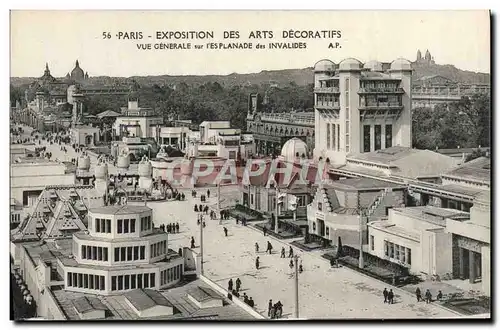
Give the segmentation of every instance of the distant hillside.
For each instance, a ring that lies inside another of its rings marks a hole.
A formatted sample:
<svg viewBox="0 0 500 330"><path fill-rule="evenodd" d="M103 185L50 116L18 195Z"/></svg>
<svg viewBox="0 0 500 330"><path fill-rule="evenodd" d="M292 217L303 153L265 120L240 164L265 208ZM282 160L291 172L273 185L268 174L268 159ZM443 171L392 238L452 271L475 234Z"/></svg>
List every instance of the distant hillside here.
<svg viewBox="0 0 500 330"><path fill-rule="evenodd" d="M294 81L297 85L301 86L313 83L313 67L301 69L294 69L263 71L258 73L240 74L235 73L228 75L215 75L197 76L193 75L179 76L162 75L158 76L136 76L128 78L122 78L118 77L114 78L105 76L93 77L89 79L89 84L108 84L113 83L120 84L125 83L131 79L135 79L140 85L174 85L180 83L185 83L191 85L196 85L203 84L207 82L217 82L225 87L240 86L264 85L272 83L280 86L287 85ZM440 75L457 82L468 83L490 83L490 74L480 73L461 70L451 65L436 65L420 64L414 63L414 80L423 76L436 75ZM27 78L11 77L11 84L14 86L19 86L31 83L35 78Z"/></svg>

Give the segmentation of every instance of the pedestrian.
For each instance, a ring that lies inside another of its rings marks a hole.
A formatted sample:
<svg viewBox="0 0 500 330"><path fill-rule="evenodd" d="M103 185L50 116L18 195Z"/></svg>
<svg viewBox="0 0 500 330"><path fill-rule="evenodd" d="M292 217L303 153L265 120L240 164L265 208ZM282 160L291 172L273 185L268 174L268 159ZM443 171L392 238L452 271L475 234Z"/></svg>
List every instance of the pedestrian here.
<svg viewBox="0 0 500 330"><path fill-rule="evenodd" d="M171 227L169 223L167 226L167 233L170 233L171 231Z"/></svg>
<svg viewBox="0 0 500 330"><path fill-rule="evenodd" d="M275 319L276 317L276 309L274 304L271 308L270 317L271 319Z"/></svg>
<svg viewBox="0 0 500 330"><path fill-rule="evenodd" d="M267 228L264 224L262 231L263 231L263 235L266 236L267 230Z"/></svg>
<svg viewBox="0 0 500 330"><path fill-rule="evenodd" d="M238 296L240 296L238 291L236 290L232 290L232 295L238 298L240 297Z"/></svg>
<svg viewBox="0 0 500 330"><path fill-rule="evenodd" d="M384 288L383 294L384 298L384 303L387 303L388 301L388 293L387 288Z"/></svg>
<svg viewBox="0 0 500 330"><path fill-rule="evenodd" d="M288 257L291 258L293 257L293 249L290 245Z"/></svg>
<svg viewBox="0 0 500 330"><path fill-rule="evenodd" d="M259 269L260 264L259 257L257 257L255 263L256 269Z"/></svg>
<svg viewBox="0 0 500 330"><path fill-rule="evenodd" d="M207 197L210 198L210 191L211 190L207 189Z"/></svg>
<svg viewBox="0 0 500 330"><path fill-rule="evenodd" d="M420 288L417 287L415 292L417 300L417 302L420 302L422 299L421 292Z"/></svg>
<svg viewBox="0 0 500 330"><path fill-rule="evenodd" d="M250 297L249 301L248 302L249 305L252 309L255 305L253 298L254 297Z"/></svg>
<svg viewBox="0 0 500 330"><path fill-rule="evenodd" d="M205 207L205 214L209 215L208 214L209 208L207 204Z"/></svg>
<svg viewBox="0 0 500 330"><path fill-rule="evenodd" d="M272 316L271 315L271 311L273 307L272 299L270 299L268 303L268 317Z"/></svg>
<svg viewBox="0 0 500 330"><path fill-rule="evenodd" d="M248 300L249 300L247 295L245 292L243 295L243 299L244 303L248 304Z"/></svg>
<svg viewBox="0 0 500 330"><path fill-rule="evenodd" d="M276 314L276 318L278 319L282 317L282 312L283 312L282 308L283 306L280 301L278 301L275 306Z"/></svg>
<svg viewBox="0 0 500 330"><path fill-rule="evenodd" d="M393 304L394 302L394 294L391 288L388 294L388 300L389 304Z"/></svg>
<svg viewBox="0 0 500 330"><path fill-rule="evenodd" d="M194 212L198 212L198 207L195 203L194 208Z"/></svg>
<svg viewBox="0 0 500 330"><path fill-rule="evenodd" d="M280 258L285 258L286 256L286 254L285 247L282 247L281 252Z"/></svg>
<svg viewBox="0 0 500 330"><path fill-rule="evenodd" d="M206 224L204 220L203 222L203 228L207 227L206 226Z"/></svg>
<svg viewBox="0 0 500 330"><path fill-rule="evenodd" d="M241 287L241 281L238 277L235 283L236 285L236 291L239 292Z"/></svg>
<svg viewBox="0 0 500 330"><path fill-rule="evenodd" d="M178 221L175 226L176 228L176 232L179 233L179 229L180 227Z"/></svg>
<svg viewBox="0 0 500 330"><path fill-rule="evenodd" d="M437 296L436 297L439 302L443 297L442 291L440 290L439 289Z"/></svg>
<svg viewBox="0 0 500 330"><path fill-rule="evenodd" d="M426 303L430 303L432 300L432 295L429 289L427 289L425 295L425 299Z"/></svg>
<svg viewBox="0 0 500 330"><path fill-rule="evenodd" d="M228 229L225 227L223 227L225 236L227 237L228 235Z"/></svg>
<svg viewBox="0 0 500 330"><path fill-rule="evenodd" d="M257 242L255 244L255 252L258 253L259 251L259 246Z"/></svg>
<svg viewBox="0 0 500 330"><path fill-rule="evenodd" d="M290 261L289 265L290 269L293 269L294 266L293 259L290 259Z"/></svg>
<svg viewBox="0 0 500 330"><path fill-rule="evenodd" d="M220 212L220 219L223 219L223 213L224 213L222 209Z"/></svg>
<svg viewBox="0 0 500 330"><path fill-rule="evenodd" d="M191 248L195 248L195 241L194 237L191 237Z"/></svg>
<svg viewBox="0 0 500 330"><path fill-rule="evenodd" d="M268 240L267 242L267 247L266 252L269 252L267 253L272 254L272 248L273 248L270 242Z"/></svg>
<svg viewBox="0 0 500 330"><path fill-rule="evenodd" d="M231 278L228 283L228 291L230 291L230 293L233 289L233 281Z"/></svg>
<svg viewBox="0 0 500 330"><path fill-rule="evenodd" d="M198 206L199 212L203 212L203 205L201 204L199 204L199 208Z"/></svg>
<svg viewBox="0 0 500 330"><path fill-rule="evenodd" d="M302 260L299 267L299 271L298 269L299 273L301 273L303 272Z"/></svg>

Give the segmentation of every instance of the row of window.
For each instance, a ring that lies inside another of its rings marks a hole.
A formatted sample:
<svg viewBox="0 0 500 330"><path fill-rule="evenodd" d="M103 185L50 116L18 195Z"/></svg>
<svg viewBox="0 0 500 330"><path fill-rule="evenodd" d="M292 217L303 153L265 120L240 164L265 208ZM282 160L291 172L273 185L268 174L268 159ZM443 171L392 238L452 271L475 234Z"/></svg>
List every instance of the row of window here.
<svg viewBox="0 0 500 330"><path fill-rule="evenodd" d="M136 219L120 219L118 220L117 221L117 232L118 234L127 233L135 233Z"/></svg>
<svg viewBox="0 0 500 330"><path fill-rule="evenodd" d="M16 213L18 214L11 214L11 222L14 223L20 222L20 214Z"/></svg>
<svg viewBox="0 0 500 330"><path fill-rule="evenodd" d="M155 287L155 273L142 273L140 274L123 275L115 276L111 276L111 281L112 291L128 290L130 289L153 288Z"/></svg>
<svg viewBox="0 0 500 330"><path fill-rule="evenodd" d="M81 248L81 259L92 260L104 261L108 261L108 248L106 247L102 247L86 245L82 245Z"/></svg>
<svg viewBox="0 0 500 330"><path fill-rule="evenodd" d="M164 285L170 282L179 280L182 274L182 265L178 265L174 267L160 272L160 285Z"/></svg>
<svg viewBox="0 0 500 330"><path fill-rule="evenodd" d="M368 152L372 151L371 148L371 125L363 125L363 151ZM382 149L382 125L374 125L374 151ZM385 148L389 148L392 147L392 128L393 130L392 124L386 124L385 127Z"/></svg>
<svg viewBox="0 0 500 330"><path fill-rule="evenodd" d="M319 106L323 105L326 106L339 106L339 99L333 95L331 94L317 94L317 99L316 99L318 107Z"/></svg>
<svg viewBox="0 0 500 330"><path fill-rule="evenodd" d="M374 88L380 88L395 89L399 87L399 83L395 83L379 81L375 82L371 81L364 81L366 82L362 82L360 87L363 88L369 88L367 89Z"/></svg>
<svg viewBox="0 0 500 330"><path fill-rule="evenodd" d="M409 265L411 265L411 249L388 241L384 240L384 252L385 256L394 259L398 260L403 263Z"/></svg>
<svg viewBox="0 0 500 330"><path fill-rule="evenodd" d="M94 231L98 233L111 233L111 221L112 220L108 219L95 218L95 226Z"/></svg>
<svg viewBox="0 0 500 330"><path fill-rule="evenodd" d="M105 276L69 272L67 274L67 286L70 287L89 289L98 290L106 290L105 283Z"/></svg>
<svg viewBox="0 0 500 330"><path fill-rule="evenodd" d="M141 260L145 260L145 246L129 246L127 247L118 247L114 248L114 261L117 262L132 261Z"/></svg>
<svg viewBox="0 0 500 330"><path fill-rule="evenodd" d="M153 258L163 254L163 255L167 253L167 241L165 240L166 241L161 241L150 245L150 258Z"/></svg>
<svg viewBox="0 0 500 330"><path fill-rule="evenodd" d="M327 122L327 128L326 132L327 136L326 138L327 142L327 149L331 149L339 151L340 149L340 125L338 124L328 124Z"/></svg>
<svg viewBox="0 0 500 330"><path fill-rule="evenodd" d="M141 217L141 231L144 231L152 229L152 220L151 216L147 216L145 217Z"/></svg>

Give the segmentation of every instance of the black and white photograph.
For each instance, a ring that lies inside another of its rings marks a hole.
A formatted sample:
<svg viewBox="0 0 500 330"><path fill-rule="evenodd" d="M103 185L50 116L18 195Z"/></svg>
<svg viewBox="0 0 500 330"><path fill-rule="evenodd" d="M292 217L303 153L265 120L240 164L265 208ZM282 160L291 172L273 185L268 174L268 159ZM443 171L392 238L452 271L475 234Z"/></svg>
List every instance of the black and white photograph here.
<svg viewBox="0 0 500 330"><path fill-rule="evenodd" d="M491 320L492 287L491 178L492 137L491 14L488 10L422 10L206 11L142 10L23 10L10 10L10 100L9 175L10 321L259 321L338 320Z"/></svg>

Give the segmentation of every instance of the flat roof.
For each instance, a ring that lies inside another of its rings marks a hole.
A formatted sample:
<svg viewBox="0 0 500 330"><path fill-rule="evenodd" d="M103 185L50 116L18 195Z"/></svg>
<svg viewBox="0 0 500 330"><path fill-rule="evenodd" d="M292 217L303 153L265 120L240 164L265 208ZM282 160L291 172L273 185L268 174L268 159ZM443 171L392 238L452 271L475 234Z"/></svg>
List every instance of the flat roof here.
<svg viewBox="0 0 500 330"><path fill-rule="evenodd" d="M456 168L447 172L442 176L451 176L459 178L466 180L489 181L491 180L491 162L490 158L484 157L481 157L465 163Z"/></svg>
<svg viewBox="0 0 500 330"><path fill-rule="evenodd" d="M162 300L159 295L163 296L174 308L174 315L169 315L154 317L141 318L137 314L126 301L130 292L125 294L121 293L116 295L104 296L83 293L77 292L65 291L62 286L53 287L52 292L56 301L66 316L68 320L81 320L73 305L72 301L82 297L96 297L106 308L105 320L181 320L185 319L214 320L254 320L255 318L244 310L236 305L225 297L218 295L224 302L223 306L204 308L200 308L188 298L188 291L199 286L208 287L207 283L200 279L190 282L184 282L176 286L163 291L153 291L157 299ZM148 300L144 305L151 304Z"/></svg>
<svg viewBox="0 0 500 330"><path fill-rule="evenodd" d="M152 209L146 206L136 205L131 205L125 204L127 205L114 205L95 208L90 209L89 212L94 213L114 215L129 214L143 213L144 212L151 211Z"/></svg>
<svg viewBox="0 0 500 330"><path fill-rule="evenodd" d="M198 301L200 302L207 301L214 299L222 299L222 298L217 292L210 288L201 286L197 286L199 287L190 288L192 289L188 290L188 294Z"/></svg>
<svg viewBox="0 0 500 330"><path fill-rule="evenodd" d="M326 185L337 188L345 188L357 190L368 189L373 189L396 188L403 188L404 186L398 184L376 179L368 178L349 178L343 179L333 181Z"/></svg>
<svg viewBox="0 0 500 330"><path fill-rule="evenodd" d="M154 290L141 288L143 289L137 289L124 293L124 295L131 304L139 311L143 311L156 306L157 305L168 307L173 307L173 305L168 301L166 297L159 292Z"/></svg>

